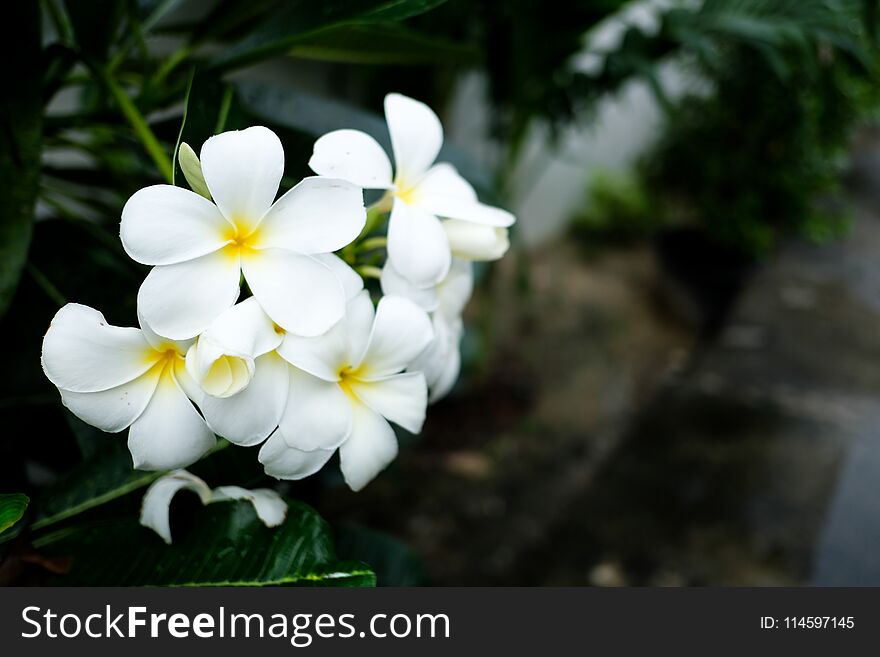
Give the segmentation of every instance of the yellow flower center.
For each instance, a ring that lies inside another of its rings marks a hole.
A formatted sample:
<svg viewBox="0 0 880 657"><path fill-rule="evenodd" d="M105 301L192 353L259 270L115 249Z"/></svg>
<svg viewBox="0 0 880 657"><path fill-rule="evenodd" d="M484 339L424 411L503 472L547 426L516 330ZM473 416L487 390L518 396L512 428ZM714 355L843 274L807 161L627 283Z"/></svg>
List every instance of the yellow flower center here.
<svg viewBox="0 0 880 657"><path fill-rule="evenodd" d="M339 386L349 399L358 400L353 388L360 382L359 374L361 368L356 369L346 365L338 371L339 380L338 384Z"/></svg>
<svg viewBox="0 0 880 657"><path fill-rule="evenodd" d="M232 220L234 225L228 227L224 230L223 239L228 242L224 250L228 255L236 257L240 255L241 251L245 249L253 249L257 243L259 232L259 226L249 221L237 218Z"/></svg>

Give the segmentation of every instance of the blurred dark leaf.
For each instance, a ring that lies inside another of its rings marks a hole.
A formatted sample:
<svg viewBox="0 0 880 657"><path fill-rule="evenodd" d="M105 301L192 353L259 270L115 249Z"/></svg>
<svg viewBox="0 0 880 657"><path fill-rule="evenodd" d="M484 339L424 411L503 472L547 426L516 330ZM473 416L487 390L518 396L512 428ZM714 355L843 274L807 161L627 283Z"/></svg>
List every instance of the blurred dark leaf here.
<svg viewBox="0 0 880 657"><path fill-rule="evenodd" d="M397 24L381 25L354 25L332 28L298 40L292 45L288 52L292 56L308 59L359 64L383 64L416 65L435 63L448 65L473 63L478 60L478 52L472 46L421 34Z"/></svg>
<svg viewBox="0 0 880 657"><path fill-rule="evenodd" d="M119 31L120 25L124 12L124 2L120 0L91 0L87 3L80 0L65 0L64 5L73 28L75 38L80 52L86 57L98 62L102 62L107 58L110 47Z"/></svg>
<svg viewBox="0 0 880 657"><path fill-rule="evenodd" d="M173 545L166 545L153 531L140 526L136 517L104 519L90 524L60 530L35 542L34 546L52 556L73 555L73 562L69 574L57 577L52 583L61 585L172 586L272 586L283 585L328 586L374 586L375 576L369 567L361 563L336 561L328 527L313 509L300 502L288 499L288 514L281 526L265 528L248 502L217 503L195 509L185 525L172 523Z"/></svg>
<svg viewBox="0 0 880 657"><path fill-rule="evenodd" d="M13 493L9 494L0 494L0 540L5 540L3 534L22 518L29 504L29 499L26 495L18 493Z"/></svg>
<svg viewBox="0 0 880 657"><path fill-rule="evenodd" d="M446 0L326 0L322 2L307 0L293 0L277 7L242 40L222 52L211 62L211 66L224 70L240 67L287 52L297 39L305 35L346 24L383 22L401 20L427 11L443 3Z"/></svg>
<svg viewBox="0 0 880 657"><path fill-rule="evenodd" d="M37 515L33 526L34 530L47 527L100 506L114 501L132 492L145 487L160 476L162 472L148 472L133 470L132 461L123 436L102 435L113 440L98 452L96 456L74 468L36 500Z"/></svg>
<svg viewBox="0 0 880 657"><path fill-rule="evenodd" d="M404 587L411 586L424 586L426 582L425 570L420 559L409 546L389 534L354 525L347 525L336 531L336 549L340 558L368 562L376 575L376 583L380 586Z"/></svg>
<svg viewBox="0 0 880 657"><path fill-rule="evenodd" d="M42 119L42 63L39 4L35 2L15 2L6 7L0 35L3 42L2 59L6 64L3 68L4 86L7 90L0 97L0 144L0 196L3 200L0 212L0 316L5 312L13 296L26 260L32 231L33 216L39 177Z"/></svg>
<svg viewBox="0 0 880 657"><path fill-rule="evenodd" d="M236 85L238 98L244 110L250 114L259 122L264 122L271 127L279 126L302 133L313 141L322 135L336 129L347 128L360 130L374 137L387 151L391 153L390 139L385 120L382 116L364 111L341 102L320 98L306 93L294 92L255 82L243 82ZM445 143L437 160L452 163L475 188L483 202L497 203L497 197L494 191L491 178L485 168L464 152Z"/></svg>

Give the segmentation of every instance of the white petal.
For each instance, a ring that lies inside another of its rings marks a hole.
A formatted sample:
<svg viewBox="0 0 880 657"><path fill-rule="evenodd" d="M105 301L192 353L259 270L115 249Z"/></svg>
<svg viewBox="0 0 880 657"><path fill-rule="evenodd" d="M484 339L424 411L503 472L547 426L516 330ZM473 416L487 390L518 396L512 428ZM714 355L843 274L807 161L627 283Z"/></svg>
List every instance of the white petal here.
<svg viewBox="0 0 880 657"><path fill-rule="evenodd" d="M356 271L335 254L328 253L312 256L317 260L326 265L332 270L339 280L345 291L346 300L350 300L360 292L364 287L363 279Z"/></svg>
<svg viewBox="0 0 880 657"><path fill-rule="evenodd" d="M284 155L281 143L276 134L267 128L256 126L239 131L224 132L207 140L202 147L200 157L204 178L214 200L226 218L240 225L256 225L270 207L277 193L284 169Z"/></svg>
<svg viewBox="0 0 880 657"><path fill-rule="evenodd" d="M242 253L242 266L247 282L264 311L281 327L297 335L314 336L325 332L343 316L345 304L345 290L330 268L313 258L278 249L266 249Z"/></svg>
<svg viewBox="0 0 880 657"><path fill-rule="evenodd" d="M185 467L196 461L216 444L216 439L181 388L171 375L166 373L160 380L148 405L143 413L130 427L128 446L133 458L134 468L144 470L165 470Z"/></svg>
<svg viewBox="0 0 880 657"><path fill-rule="evenodd" d="M428 401L433 404L445 397L453 387L459 377L461 363L460 352L457 346L449 352L439 376L435 381L431 388Z"/></svg>
<svg viewBox="0 0 880 657"><path fill-rule="evenodd" d="M361 188L343 180L330 178L312 177L303 180L278 199L261 221L251 243L252 249L281 248L304 254L328 253L342 248L350 243L359 235L365 224L366 216Z"/></svg>
<svg viewBox="0 0 880 657"><path fill-rule="evenodd" d="M433 338L433 330L427 313L412 302L402 297L386 296L379 301L372 331L362 362L358 364L358 377L367 380L383 378L400 372L408 367L411 363L430 343Z"/></svg>
<svg viewBox="0 0 880 657"><path fill-rule="evenodd" d="M131 425L143 412L150 401L159 379L162 365L157 365L150 371L125 384L104 391L81 393L60 389L63 404L75 415L87 423L104 431L113 433L121 431Z"/></svg>
<svg viewBox="0 0 880 657"><path fill-rule="evenodd" d="M325 381L295 368L290 368L290 384L288 401L279 426L284 439L290 447L308 451L317 449L332 450L345 441L351 430L351 402L337 383Z"/></svg>
<svg viewBox="0 0 880 657"><path fill-rule="evenodd" d="M353 366L361 363L369 341L375 317L375 310L368 290L363 290L348 302L346 308L346 314L343 321L345 326L348 342L349 364Z"/></svg>
<svg viewBox="0 0 880 657"><path fill-rule="evenodd" d="M228 309L215 319L202 335L201 338L208 338L223 349L225 353L250 356L254 358L276 349L283 337L276 329L275 325L259 304L255 297L250 297Z"/></svg>
<svg viewBox="0 0 880 657"><path fill-rule="evenodd" d="M340 379L340 370L360 363L368 342L374 318L374 310L368 290L362 290L347 302L345 316L325 333L314 337L302 337L287 332L277 352L290 363L310 374L326 381L335 382Z"/></svg>
<svg viewBox="0 0 880 657"><path fill-rule="evenodd" d="M236 500L245 500L251 502L260 520L268 527L275 527L281 525L287 515L288 505L275 491L265 488L250 490L236 486L221 486L214 489L212 503L216 502Z"/></svg>
<svg viewBox="0 0 880 657"><path fill-rule="evenodd" d="M139 329L118 327L109 324L101 313L87 306L72 303L64 306L56 313L43 340L41 360L44 372L51 382L60 388L76 392L91 392L109 389L133 380L151 368L158 360L159 354L152 349Z"/></svg>
<svg viewBox="0 0 880 657"><path fill-rule="evenodd" d="M446 395L451 389L458 377L460 369L460 359L459 344L463 330L463 325L459 316L449 319L440 313L435 313L432 319L435 337L430 346L421 353L411 365L410 370L424 372L430 393L428 399L429 403L434 403Z"/></svg>
<svg viewBox="0 0 880 657"><path fill-rule="evenodd" d="M487 226L470 222L450 219L442 222L442 226L448 238L449 247L456 258L474 261L488 261L500 259L509 249L508 232L506 228Z"/></svg>
<svg viewBox="0 0 880 657"><path fill-rule="evenodd" d="M385 295L402 296L412 301L429 312L434 311L439 303L438 294L438 286L432 286L424 288L418 287L402 276L394 268L390 262L386 262L382 270L380 282L382 290Z"/></svg>
<svg viewBox="0 0 880 657"><path fill-rule="evenodd" d="M353 404L353 428L348 440L340 448L340 465L345 481L353 491L359 491L365 486L397 456L398 444L393 430L386 420L364 404Z"/></svg>
<svg viewBox="0 0 880 657"><path fill-rule="evenodd" d="M274 353L270 352L258 358L255 363L255 374L249 385L242 391L230 397L220 398L205 396L200 400L199 405L210 428L217 434L238 445L247 446L258 444L274 431L278 425L287 403L288 393L288 365Z"/></svg>
<svg viewBox="0 0 880 657"><path fill-rule="evenodd" d="M223 398L234 395L247 387L254 375L254 358L248 354L231 353L221 345L214 341L205 332L186 353L186 370L208 396Z"/></svg>
<svg viewBox="0 0 880 657"><path fill-rule="evenodd" d="M171 501L178 491L186 489L197 493L203 505L209 503L212 497L212 492L204 481L184 470L178 470L156 480L148 489L143 499L140 517L140 524L154 530L168 545L172 542L169 522Z"/></svg>
<svg viewBox="0 0 880 657"><path fill-rule="evenodd" d="M289 447L279 431L275 431L261 448L259 454L258 459L265 467L266 474L279 479L296 480L302 479L316 473L323 467L333 454L335 450L324 450L304 451Z"/></svg>
<svg viewBox="0 0 880 657"><path fill-rule="evenodd" d="M438 117L428 106L421 102L396 93L386 95L384 103L385 114L391 138L396 170L396 181L399 187L402 181L412 184L425 173L437 157L443 142L443 129Z"/></svg>
<svg viewBox="0 0 880 657"><path fill-rule="evenodd" d="M164 265L182 262L217 251L227 243L232 226L213 203L192 191L169 185L155 185L139 190L129 199L123 208L120 229L120 237L126 253L136 261L148 265Z"/></svg>
<svg viewBox="0 0 880 657"><path fill-rule="evenodd" d="M349 364L349 343L344 320L341 320L322 335L311 337L302 337L290 333L286 334L277 351L286 361L312 375L329 382L335 382L339 380L339 371Z"/></svg>
<svg viewBox="0 0 880 657"><path fill-rule="evenodd" d="M450 267L451 255L448 239L439 220L434 216L414 207L409 206L398 199L394 202L388 227L388 258L395 270L417 287L428 287L436 284L445 277Z"/></svg>
<svg viewBox="0 0 880 657"><path fill-rule="evenodd" d="M138 293L138 307L145 320L156 333L176 340L194 337L204 331L221 313L235 304L239 294L239 279L240 271L238 259L222 251L186 262L170 265L154 267L143 282Z"/></svg>
<svg viewBox="0 0 880 657"><path fill-rule="evenodd" d="M465 201L478 202L478 197L476 192L469 182L459 174L455 167L447 163L440 163L431 167L418 182L416 186L416 193L417 197L425 196L432 197L438 196L449 197Z"/></svg>
<svg viewBox="0 0 880 657"><path fill-rule="evenodd" d="M181 354L185 354L189 348L194 342L194 338L190 338L183 340L172 340L157 333L149 326L139 309L137 313L139 325L147 342L157 351L161 353L169 350L173 350Z"/></svg>
<svg viewBox="0 0 880 657"><path fill-rule="evenodd" d="M447 276L438 287L437 293L438 297L438 309L441 314L450 319L460 316L471 297L473 290L473 267L472 262L455 258Z"/></svg>
<svg viewBox="0 0 880 657"><path fill-rule="evenodd" d="M367 189L386 189L393 185L391 164L384 150L373 137L356 130L345 129L334 131L324 135L315 142L312 156L308 165L318 175L347 180L360 187Z"/></svg>
<svg viewBox="0 0 880 657"><path fill-rule="evenodd" d="M466 201L444 196L430 196L418 195L417 200L417 207L437 217L456 219L488 227L508 227L515 222L515 216L503 209L476 202Z"/></svg>
<svg viewBox="0 0 880 657"><path fill-rule="evenodd" d="M424 423L427 403L427 387L424 375L420 372L409 372L367 382L352 382L352 389L359 399L381 415L412 433L419 433Z"/></svg>

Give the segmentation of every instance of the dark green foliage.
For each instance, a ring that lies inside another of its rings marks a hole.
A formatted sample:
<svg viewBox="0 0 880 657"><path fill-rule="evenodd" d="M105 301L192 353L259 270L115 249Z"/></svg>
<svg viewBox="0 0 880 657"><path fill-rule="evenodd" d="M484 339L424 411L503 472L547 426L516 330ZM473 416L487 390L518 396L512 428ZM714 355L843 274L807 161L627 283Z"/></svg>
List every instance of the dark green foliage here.
<svg viewBox="0 0 880 657"><path fill-rule="evenodd" d="M859 118L876 102L873 53L860 26L857 2L725 2L715 0L704 7L707 34L696 51L699 72L711 82L711 93L688 95L670 109L667 130L645 161L643 169L646 182L661 211L675 219L699 221L716 239L754 255L766 252L781 235L795 235L819 241L837 236L848 227L848 211L836 194L849 137Z"/></svg>
<svg viewBox="0 0 880 657"><path fill-rule="evenodd" d="M571 227L573 236L584 246L590 249L611 244L627 244L650 237L661 226L661 219L641 183L640 179L632 175L610 172L599 172L590 183L589 196L583 210L573 218Z"/></svg>
<svg viewBox="0 0 880 657"><path fill-rule="evenodd" d="M111 516L47 534L35 541L35 546L50 556L73 557L70 572L52 580L56 585L267 586L291 585L374 586L375 578L370 568L357 562L337 562L328 527L313 509L295 500L288 500L287 519L277 528L267 528L257 517L249 502L214 503L203 508L197 504L190 507L186 523L172 524L173 545L169 546L150 530L140 526L136 515Z"/></svg>

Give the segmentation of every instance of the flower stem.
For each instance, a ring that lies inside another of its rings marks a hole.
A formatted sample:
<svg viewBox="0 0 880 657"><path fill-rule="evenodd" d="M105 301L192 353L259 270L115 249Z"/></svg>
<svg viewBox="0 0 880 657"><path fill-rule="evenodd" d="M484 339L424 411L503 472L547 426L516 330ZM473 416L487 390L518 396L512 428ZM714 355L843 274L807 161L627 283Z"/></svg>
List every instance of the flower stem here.
<svg viewBox="0 0 880 657"><path fill-rule="evenodd" d="M145 119L134 103L128 96L125 91L103 68L99 67L98 72L137 136L161 173L169 184L173 184L173 166L166 152L150 128Z"/></svg>

